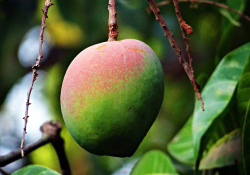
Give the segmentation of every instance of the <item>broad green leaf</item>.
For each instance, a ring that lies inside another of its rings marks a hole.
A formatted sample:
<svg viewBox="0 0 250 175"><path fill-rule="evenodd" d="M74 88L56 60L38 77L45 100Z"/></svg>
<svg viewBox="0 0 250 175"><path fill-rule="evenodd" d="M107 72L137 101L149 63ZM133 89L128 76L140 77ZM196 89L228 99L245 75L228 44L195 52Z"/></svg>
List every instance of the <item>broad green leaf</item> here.
<svg viewBox="0 0 250 175"><path fill-rule="evenodd" d="M212 124L209 128L206 133L203 137L201 141L201 146L200 150L204 150L202 155L206 155L207 153L216 142L227 135L228 134L239 128L242 128L242 122L240 121L243 121L245 116L245 109L243 115L240 114L237 109L237 105L238 105L236 97L236 93L234 93L234 95L230 102L221 114L214 120ZM249 67L248 64L250 60L248 58L248 63L246 64L240 79L238 84L240 84L242 78L244 74L245 69ZM210 162L208 166L213 166L214 162ZM226 165L228 160L224 160L224 164ZM239 88L237 88L237 91L239 91Z"/></svg>
<svg viewBox="0 0 250 175"><path fill-rule="evenodd" d="M242 148L243 160L243 164L245 172L245 175L250 174L250 148L249 150L250 146L250 114L249 110L250 104L250 100L249 100L246 112L244 124L243 129L243 141Z"/></svg>
<svg viewBox="0 0 250 175"><path fill-rule="evenodd" d="M244 123L243 128L243 143L242 148L243 160L243 164L245 172L246 175L249 174L250 174L250 167L248 166L250 163L250 153L249 149L250 145L250 115L249 111L250 95L250 78L249 80L250 74L250 60L249 58L247 65L244 70L240 79L237 91L237 103L238 115L240 116L244 115L245 117L243 123Z"/></svg>
<svg viewBox="0 0 250 175"><path fill-rule="evenodd" d="M61 175L57 172L42 166L36 165L29 165L25 167L16 171L13 173L11 174L14 175Z"/></svg>
<svg viewBox="0 0 250 175"><path fill-rule="evenodd" d="M163 152L158 150L152 150L143 155L143 156L136 164L133 168L131 174L129 175L178 175L178 174L175 169L172 162L168 156Z"/></svg>
<svg viewBox="0 0 250 175"><path fill-rule="evenodd" d="M219 62L222 57L230 50L230 44L227 44L231 42L232 37L230 37L235 26L232 22L233 21L238 21L240 17L237 13L231 12L229 11L230 17L231 20L228 20L228 18L223 18L222 20L222 24L220 29L221 31L221 36L220 40L218 44L217 51L216 62ZM227 0L227 4L226 5L240 12L243 12L245 8L246 2L246 0Z"/></svg>
<svg viewBox="0 0 250 175"><path fill-rule="evenodd" d="M199 169L211 169L232 165L236 163L234 162L238 162L242 160L241 150L242 140L241 133L240 129L237 129L226 135L214 144L208 152L206 156L202 158Z"/></svg>
<svg viewBox="0 0 250 175"><path fill-rule="evenodd" d="M201 105L199 101L196 102L192 127L193 132L194 154L196 158L198 164L204 149L204 144L201 150L201 141L203 141L203 145L205 142L203 137L212 125L212 123L214 128L220 122L213 123L219 116L224 117L223 113L232 98L242 72L242 71L246 64L250 54L250 42L244 45L226 55L217 67L211 76L207 83L202 92L202 96L205 103L205 111L201 111ZM209 138L205 138L206 141Z"/></svg>
<svg viewBox="0 0 250 175"><path fill-rule="evenodd" d="M250 64L250 59L248 59L247 65L246 65L244 70L239 81L239 84L237 90L237 107L239 115L244 116L245 116L246 112L246 111L250 97Z"/></svg>
<svg viewBox="0 0 250 175"><path fill-rule="evenodd" d="M196 166L196 170L197 170L200 158L203 156L207 156L207 155L214 145L219 142L220 139L223 138L230 133L242 127L239 121L243 118L245 117L243 116L239 116L238 117L236 108L237 104L235 92L230 102L220 115L213 121L209 128L201 139L199 156L197 159ZM216 158L214 161L208 161L206 167L209 167L216 166L216 160L217 162ZM226 159L222 159L220 163L221 164L228 165L228 160ZM198 167L201 168L201 166Z"/></svg>
<svg viewBox="0 0 250 175"><path fill-rule="evenodd" d="M176 159L181 162L188 165L194 165L195 160L193 147L192 132L192 124L193 116L191 116L183 127L168 145L168 150L171 155Z"/></svg>

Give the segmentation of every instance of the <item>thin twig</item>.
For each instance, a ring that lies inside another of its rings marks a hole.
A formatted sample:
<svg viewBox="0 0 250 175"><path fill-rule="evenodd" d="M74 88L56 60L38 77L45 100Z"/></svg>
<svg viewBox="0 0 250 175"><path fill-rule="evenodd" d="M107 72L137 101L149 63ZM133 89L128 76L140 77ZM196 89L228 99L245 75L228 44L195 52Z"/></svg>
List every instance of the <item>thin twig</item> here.
<svg viewBox="0 0 250 175"><path fill-rule="evenodd" d="M179 4L178 0L173 0L173 1L175 8L176 13L180 26L182 34L182 36L185 42L186 48L187 53L189 62L189 68L191 72L193 75L194 76L193 72L192 61L191 55L190 52L190 48L188 43L189 39L186 35L187 32L187 36L188 35L192 33L193 33L192 27L187 24L186 24L181 15L180 9L179 8ZM195 88L194 89L198 98L201 102L202 106L203 111L204 109L204 103L200 94L199 89ZM186 32L185 34L184 29Z"/></svg>
<svg viewBox="0 0 250 175"><path fill-rule="evenodd" d="M56 152L59 159L62 174L65 175L70 175L71 173L70 167L65 153L64 146L64 142L60 135L61 128L61 124L58 122L54 121L50 121L43 124L40 129L42 133L42 136L38 141L27 146L25 146L24 150L26 154L26 155L31 152L44 145L51 142ZM2 167L19 159L22 158L20 149L14 150L16 151L11 152L6 155L2 156L0 156L0 167Z"/></svg>
<svg viewBox="0 0 250 175"><path fill-rule="evenodd" d="M21 144L20 149L21 147L21 153L22 157L24 157L24 153L25 135L27 133L26 131L28 119L29 116L28 115L29 105L31 104L30 101L30 97L33 87L34 82L38 76L37 70L40 66L40 61L43 56L42 55L42 48L43 40L44 30L46 26L45 23L45 19L49 17L47 16L49 7L53 5L53 3L51 3L51 0L46 0L45 2L44 9L42 9L43 16L41 20L42 21L41 24L40 38L39 49L39 54L37 59L36 60L36 64L32 66L32 70L33 74L32 73L32 78L29 91L28 92L27 96L26 107L24 121L23 135L22 137Z"/></svg>
<svg viewBox="0 0 250 175"><path fill-rule="evenodd" d="M109 12L109 33L108 37L109 35L108 41L116 41L118 36L118 30L117 32L118 27L116 17L117 14L116 9L116 0L109 0L108 8Z"/></svg>
<svg viewBox="0 0 250 175"><path fill-rule="evenodd" d="M192 63L192 59L191 56L188 42L189 40L186 35L184 31L184 29L187 33L187 35L192 34L193 32L192 27L187 24L186 24L181 15L180 9L179 8L179 4L178 0L173 0L174 6L175 6L175 10L180 26L182 34L182 36L184 40L185 41L187 54L188 54L189 64L190 69L192 72L193 73Z"/></svg>
<svg viewBox="0 0 250 175"><path fill-rule="evenodd" d="M180 23L181 29L183 29L187 32L187 36L188 35L193 33L192 27L187 24L186 24L181 15L178 3L178 0L173 0L173 1L175 8L175 9L179 23ZM182 33L184 33L183 30Z"/></svg>
<svg viewBox="0 0 250 175"><path fill-rule="evenodd" d="M157 21L159 22L163 29L165 36L168 38L171 45L174 49L178 57L180 64L182 64L183 67L191 82L193 86L195 91L198 98L201 102L202 106L203 111L204 109L204 104L201 95L199 91L200 87L198 83L196 81L193 73L190 69L188 62L183 58L181 51L177 45L174 39L173 35L167 26L164 19L163 18L160 13L160 12L155 3L154 0L148 0L149 4L150 4L150 8L151 8L155 16Z"/></svg>
<svg viewBox="0 0 250 175"><path fill-rule="evenodd" d="M223 8L230 11L238 14L243 18L249 21L250 23L250 17L242 13L241 12L229 7L230 6L228 6L224 4L218 3L213 1L199 0L179 0L179 2L188 2L195 3L193 2L199 3L203 3L207 4L212 5ZM173 3L173 0L168 0L164 1L157 3L158 8L160 6L161 6ZM150 13L151 12L150 8L149 8L146 10Z"/></svg>

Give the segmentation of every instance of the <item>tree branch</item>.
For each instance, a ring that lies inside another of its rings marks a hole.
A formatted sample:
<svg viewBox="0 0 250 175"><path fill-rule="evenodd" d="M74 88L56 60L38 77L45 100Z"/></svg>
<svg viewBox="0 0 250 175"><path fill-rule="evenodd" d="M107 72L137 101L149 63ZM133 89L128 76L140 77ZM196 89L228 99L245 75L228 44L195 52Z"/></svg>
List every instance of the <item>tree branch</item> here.
<svg viewBox="0 0 250 175"><path fill-rule="evenodd" d="M116 9L116 0L109 0L108 8L109 12L109 33L108 37L109 35L108 41L116 41L118 36L118 30L117 32L118 27L116 17L117 14Z"/></svg>
<svg viewBox="0 0 250 175"><path fill-rule="evenodd" d="M26 154L26 155L31 152L44 145L51 142L56 152L59 159L62 174L65 175L70 175L71 173L70 167L65 153L64 146L64 142L60 135L61 128L61 124L59 122L51 121L43 124L40 129L42 133L42 136L38 141L27 146L25 146L24 150ZM6 155L2 156L0 156L0 167L2 167L19 159L22 158L20 149L16 149L18 150L13 151Z"/></svg>
<svg viewBox="0 0 250 175"><path fill-rule="evenodd" d="M192 60L190 52L190 48L188 43L189 39L186 35L184 31L185 30L187 34L188 35L192 33L193 33L192 27L187 24L186 24L181 15L181 13L179 7L178 0L173 0L174 6L175 6L175 10L180 26L182 34L182 36L185 42L186 48L187 53L189 61L189 68L191 73L193 77L193 83L197 83L194 77L192 64ZM201 102L202 106L203 111L204 109L204 103L202 99L201 95L198 88L194 86L194 89L198 98Z"/></svg>
<svg viewBox="0 0 250 175"><path fill-rule="evenodd" d="M38 76L37 70L40 66L40 61L43 56L42 55L42 50L43 38L44 30L46 26L45 23L45 19L49 17L47 16L49 7L53 5L53 3L51 3L51 0L46 0L45 2L44 9L42 9L43 15L43 16L41 20L42 21L41 24L40 38L39 49L39 54L37 59L36 60L36 64L32 66L32 78L29 91L28 91L26 104L25 117L22 119L24 119L24 123L23 134L21 142L21 147L20 145L21 151L21 155L23 158L25 153L24 151L25 137L27 125L29 115L28 117L28 115L29 105L31 104L30 101L30 97L33 87L34 82Z"/></svg>
<svg viewBox="0 0 250 175"><path fill-rule="evenodd" d="M181 51L177 45L174 39L173 35L167 26L164 19L163 18L160 13L160 12L155 3L154 0L148 0L150 7L153 12L155 16L157 21L159 22L163 29L165 36L168 38L171 45L175 51L178 57L180 64L182 64L183 67L191 82L193 86L197 96L200 101L201 101L202 105L202 109L204 110L204 106L201 95L199 91L200 87L198 83L196 81L193 72L190 68L188 63L184 58L182 55Z"/></svg>
<svg viewBox="0 0 250 175"><path fill-rule="evenodd" d="M66 154L64 148L64 141L60 135L61 128L61 124L58 122L50 121L52 122L47 122L40 127L42 128L40 128L43 133L47 133L51 136L51 140L50 140L56 152L60 163L61 171L63 175L70 175L71 173L71 172L68 160L66 156Z"/></svg>
<svg viewBox="0 0 250 175"><path fill-rule="evenodd" d="M21 151L22 150L18 149L14 151L13 151L10 153L6 155L2 156L0 156L0 167L2 167L8 165L8 164L13 162L23 157L21 155ZM41 138L36 142L29 145L24 148L24 150L26 154L26 155L40 147L50 142L51 136L47 134L43 134Z"/></svg>
<svg viewBox="0 0 250 175"><path fill-rule="evenodd" d="M179 23L181 27L181 29L183 29L187 32L187 36L188 35L193 33L192 27L187 24L186 24L181 15L178 3L178 0L173 0L174 5L175 7L175 11L177 15L177 17L179 21Z"/></svg>
<svg viewBox="0 0 250 175"><path fill-rule="evenodd" d="M228 6L224 4L218 3L213 1L201 0L179 0L179 2L189 2L194 3L194 2L203 4L201 3L203 3L207 4L212 5L223 8L230 11L238 14L243 18L249 21L250 23L250 17L232 8L231 8ZM157 3L158 8L160 6L166 5L174 2L172 1L174 0L165 0L167 1L163 1L159 3ZM149 14L151 11L151 9L149 8L147 10Z"/></svg>
<svg viewBox="0 0 250 175"><path fill-rule="evenodd" d="M10 175L10 174L6 172L2 169L0 167L0 173L2 173L2 175Z"/></svg>

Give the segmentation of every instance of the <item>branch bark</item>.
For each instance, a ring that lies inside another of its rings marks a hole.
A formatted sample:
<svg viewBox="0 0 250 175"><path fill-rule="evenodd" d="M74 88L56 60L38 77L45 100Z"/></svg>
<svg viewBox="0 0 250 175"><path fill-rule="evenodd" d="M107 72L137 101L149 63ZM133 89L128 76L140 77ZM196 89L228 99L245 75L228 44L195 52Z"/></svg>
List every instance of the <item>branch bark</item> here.
<svg viewBox="0 0 250 175"><path fill-rule="evenodd" d="M181 29L183 34L183 30L182 29L183 29L187 32L187 36L188 35L193 33L192 27L187 24L186 24L181 15L178 3L179 3L178 0L173 0L174 6L175 6L175 10L179 23L181 27Z"/></svg>
<svg viewBox="0 0 250 175"><path fill-rule="evenodd" d="M0 156L0 167L2 167L8 165L8 164L13 162L17 160L22 158L21 154L21 150L20 149L16 149L18 150L13 151L10 153L6 155L2 156ZM51 136L47 134L43 134L41 138L36 142L29 145L24 148L24 152L25 150L26 154L28 154L33 151L42 146L50 142Z"/></svg>
<svg viewBox="0 0 250 175"><path fill-rule="evenodd" d="M52 122L47 122L41 126L40 130L44 133L48 133L51 137L50 141L54 148L56 152L60 163L61 171L63 175L70 175L71 173L71 172L68 160L66 156L66 154L64 148L64 141L60 135L61 128L61 124L58 122L50 121Z"/></svg>
<svg viewBox="0 0 250 175"><path fill-rule="evenodd" d="M192 64L192 60L190 52L190 50L188 42L189 40L186 35L184 31L184 29L187 33L188 36L189 34L193 33L192 27L187 24L186 24L181 15L180 9L179 8L179 4L178 0L173 0L174 6L175 6L175 10L180 26L182 34L182 36L185 42L186 46L186 50L188 55L189 63L190 70L193 72Z"/></svg>
<svg viewBox="0 0 250 175"><path fill-rule="evenodd" d="M39 50L39 54L37 59L36 60L36 64L32 66L32 78L29 90L27 96L26 107L24 121L23 135L22 137L21 144L20 149L21 147L21 155L23 158L25 153L24 151L25 137L27 125L29 115L28 114L30 102L30 97L33 87L33 85L38 76L37 70L40 66L40 61L43 56L42 55L42 48L43 40L44 30L46 26L45 23L45 19L49 17L47 16L49 7L53 5L53 3L51 3L51 0L46 0L45 3L44 7L42 10L43 16L41 20L42 21L41 24L40 37Z"/></svg>
<svg viewBox="0 0 250 175"><path fill-rule="evenodd" d="M108 37L109 36L108 40L109 42L112 41L117 41L118 33L117 29L118 29L117 21L116 16L117 15L116 8L116 0L109 0L108 8L109 12L109 33Z"/></svg>
<svg viewBox="0 0 250 175"><path fill-rule="evenodd" d="M51 142L56 152L59 159L62 174L65 175L70 175L71 173L70 167L66 155L64 148L64 142L60 135L61 128L61 124L59 122L51 121L43 124L40 129L42 133L42 137L36 142L29 145L24 148L26 155L31 152L44 145ZM6 155L2 156L0 156L0 167L6 166L8 164L21 158L22 158L20 149L18 149Z"/></svg>
<svg viewBox="0 0 250 175"><path fill-rule="evenodd" d="M10 174L6 172L2 169L0 167L0 173L2 173L2 175L10 175Z"/></svg>
<svg viewBox="0 0 250 175"><path fill-rule="evenodd" d="M184 58L181 51L177 45L174 39L173 35L167 26L164 19L163 18L160 13L160 11L157 7L154 1L155 0L148 0L150 7L154 14L156 18L156 19L160 24L163 29L165 36L168 38L171 45L175 51L178 57L180 64L182 64L183 67L191 82L193 86L195 91L198 98L201 102L203 111L204 109L204 104L201 95L199 91L200 87L198 83L197 83L192 70L191 70L189 65L187 61Z"/></svg>
<svg viewBox="0 0 250 175"><path fill-rule="evenodd" d="M178 0L173 0L174 6L175 6L175 10L180 26L182 34L183 40L185 41L186 49L188 57L189 67L191 73L193 77L193 82L195 92L198 98L201 102L202 108L204 111L204 103L202 99L201 95L198 88L197 87L199 87L198 83L196 81L193 73L192 60L190 52L190 48L188 43L189 39L186 35L187 32L187 36L188 35L192 33L193 33L192 27L187 24L186 24L181 15L180 9L179 8L179 4ZM194 83L196 83L196 85L195 87ZM184 31L185 29L186 33Z"/></svg>
<svg viewBox="0 0 250 175"><path fill-rule="evenodd" d="M194 2L202 4L202 3L212 5L223 8L230 11L238 14L243 18L249 21L250 23L250 17L232 8L231 8L228 6L224 4L218 3L214 1L200 0L179 0L179 2L189 2L194 3ZM167 0L165 1L164 1L157 3L158 8L160 6L166 5L174 2L172 1L174 0ZM151 12L150 8L149 8L146 10L150 13Z"/></svg>

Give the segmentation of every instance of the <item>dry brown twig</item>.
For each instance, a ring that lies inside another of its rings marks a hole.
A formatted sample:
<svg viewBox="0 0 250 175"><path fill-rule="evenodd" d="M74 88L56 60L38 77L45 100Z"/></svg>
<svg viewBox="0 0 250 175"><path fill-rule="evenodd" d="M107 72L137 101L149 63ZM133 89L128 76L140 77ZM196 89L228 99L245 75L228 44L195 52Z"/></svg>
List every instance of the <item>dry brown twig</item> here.
<svg viewBox="0 0 250 175"><path fill-rule="evenodd" d="M228 6L224 4L218 3L213 1L201 0L179 0L179 2L187 2L203 4L207 4L212 5L223 8L230 11L238 14L243 18L249 21L250 23L250 17L232 8L231 8ZM173 3L173 0L165 0L167 1L163 1L156 4L159 8L159 6L167 5ZM148 13L152 12L153 11L149 8L147 9Z"/></svg>
<svg viewBox="0 0 250 175"><path fill-rule="evenodd" d="M53 3L51 3L51 0L45 0L45 4L43 9L42 10L43 16L41 20L42 21L41 24L40 38L39 47L39 54L37 59L36 60L36 64L32 66L32 78L29 91L28 92L27 96L26 107L24 121L23 135L22 137L21 144L20 149L21 147L21 154L23 158L24 156L24 151L25 137L27 125L28 117L29 117L28 115L29 105L31 104L30 101L30 97L33 87L34 82L38 76L37 70L40 66L40 61L43 56L42 55L42 48L43 40L44 30L46 26L45 23L45 19L49 17L47 16L49 7L53 5Z"/></svg>
<svg viewBox="0 0 250 175"><path fill-rule="evenodd" d="M108 37L109 35L108 41L116 41L118 36L118 30L117 32L118 27L116 17L117 14L116 9L116 0L109 0L108 8L109 12L109 33Z"/></svg>
<svg viewBox="0 0 250 175"><path fill-rule="evenodd" d="M182 55L181 51L175 41L173 35L167 26L163 17L161 16L160 11L157 7L154 1L155 0L148 0L150 7L153 12L155 16L157 21L159 22L163 29L165 36L168 38L171 45L174 49L178 57L180 64L182 64L183 67L191 82L193 86L195 91L198 98L201 102L203 111L204 109L204 104L202 99L201 94L199 91L200 87L198 83L197 83L193 73L193 70L191 64L191 57L189 58L190 60L190 64L186 61ZM180 15L178 4L178 0L176 0L175 4L177 8L176 11L181 27L182 33L184 33L183 29L186 30L188 34L192 33L192 28L185 23ZM186 42L188 51L189 53L189 47L186 39L185 38Z"/></svg>
<svg viewBox="0 0 250 175"><path fill-rule="evenodd" d="M192 27L187 24L186 24L181 15L178 3L178 0L173 0L174 6L175 6L175 10L177 15L178 20L180 24L182 32L182 33L186 34L183 32L183 28L187 33L187 35L194 33L193 32Z"/></svg>
<svg viewBox="0 0 250 175"><path fill-rule="evenodd" d="M188 35L193 33L192 27L187 24L186 24L181 15L178 3L178 0L173 0L173 1L175 8L175 9L177 16L180 26L182 34L182 36L185 42L186 46L186 50L188 55L189 61L189 66L191 71L193 72L192 64L192 60L189 47L188 42L189 40L186 35L184 31L185 30L187 34Z"/></svg>
<svg viewBox="0 0 250 175"><path fill-rule="evenodd" d="M186 48L187 53L189 62L189 68L193 76L193 82L191 81L193 83L194 87L194 89L198 98L201 102L203 111L204 109L204 103L202 99L201 95L199 91L199 86L195 79L193 71L192 63L192 59L191 57L189 45L188 43L189 39L186 35L187 32L187 36L188 35L193 33L192 27L187 24L186 24L181 15L179 7L178 0L173 0L173 1L175 8L176 13L180 26L182 34L182 36L185 42ZM196 83L196 87L194 84L194 83ZM184 31L185 29L186 33Z"/></svg>

